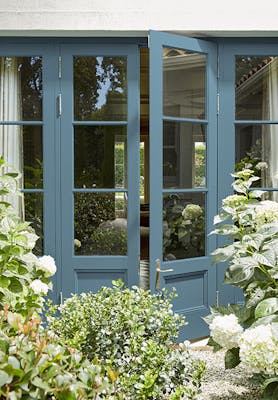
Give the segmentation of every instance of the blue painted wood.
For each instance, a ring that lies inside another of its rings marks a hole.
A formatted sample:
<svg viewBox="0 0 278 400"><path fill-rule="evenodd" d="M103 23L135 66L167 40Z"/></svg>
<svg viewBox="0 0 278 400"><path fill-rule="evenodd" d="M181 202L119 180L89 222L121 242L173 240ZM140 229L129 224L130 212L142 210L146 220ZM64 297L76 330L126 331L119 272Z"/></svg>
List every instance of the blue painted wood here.
<svg viewBox="0 0 278 400"><path fill-rule="evenodd" d="M235 125L253 124L255 125L277 123L277 121L263 120L235 120L235 57L239 55L248 56L277 56L278 52L277 43L270 38L257 40L245 39L221 40L219 46L219 82L220 104L219 124L218 133L218 157L219 163L218 188L218 205L220 208L222 199L233 192L231 185L233 180L230 174L234 170L235 160ZM219 300L221 304L236 303L242 302L243 296L240 290L229 285L223 284L226 265L217 265L217 285L219 292ZM220 236L216 245L221 246L227 242ZM264 190L274 190L269 188Z"/></svg>
<svg viewBox="0 0 278 400"><path fill-rule="evenodd" d="M139 133L139 61L138 46L132 45L121 45L117 46L107 45L75 45L63 44L61 48L62 62L62 72L61 87L63 112L61 118L61 197L62 205L61 220L62 254L62 290L65 297L69 296L71 292L90 289L95 291L100 285L121 277L129 286L138 283L139 231L139 144L140 140ZM73 213L74 202L73 193L84 192L103 192L112 193L119 192L121 189L112 189L90 190L74 189L73 179L74 175L73 166L74 155L73 140L73 127L77 125L127 125L127 142L128 186L121 192L127 192L128 198L128 220L127 224L128 238L128 256L75 256L73 245L74 238ZM94 121L84 122L74 121L73 110L73 56L122 56L127 57L127 64L128 116L127 121L118 121L112 122Z"/></svg>
<svg viewBox="0 0 278 400"><path fill-rule="evenodd" d="M217 95L217 56L216 45L202 40L193 39L181 36L151 31L150 36L150 279L151 289L155 291L156 271L156 259L161 260L161 269L172 269L172 272L160 273L160 286L169 289L177 287L178 297L175 301L174 306L175 310L185 315L189 324L181 333L180 339L201 337L208 334L208 330L201 318L209 313L209 306L215 303L216 285L216 270L211 264L209 255L216 245L216 239L212 236L208 237L206 245L206 256L197 258L162 262L162 195L170 190L163 190L162 181L162 128L163 120L170 120L162 115L163 92L162 87L162 46L177 48L206 54L207 70L206 80L207 84L206 112L207 116L205 122L207 126L207 187L201 191L206 192L206 209L207 223L206 232L209 233L212 228L213 217L216 212L217 186L217 159L216 155L217 143L217 119L216 115ZM191 122L205 123L203 120L187 120ZM177 189L171 189L171 193L184 191ZM183 118L173 118L184 123ZM191 192L198 192L200 189L192 189Z"/></svg>
<svg viewBox="0 0 278 400"><path fill-rule="evenodd" d="M1 121L1 125L13 125L42 126L43 140L43 180L44 182L43 189L24 189L23 193L43 193L43 210L44 216L43 221L44 243L44 253L56 257L55 234L55 226L53 222L55 219L55 211L56 213L53 183L55 180L55 173L54 142L55 130L53 126L53 112L52 108L54 99L53 94L53 86L55 81L53 67L53 60L55 56L55 47L47 42L38 44L36 40L30 39L29 43L19 43L18 38L9 44L9 40L1 40L0 47L0 56L19 57L42 56L43 99L43 121ZM57 282L54 276L53 281L55 288ZM55 292L52 297L55 299Z"/></svg>

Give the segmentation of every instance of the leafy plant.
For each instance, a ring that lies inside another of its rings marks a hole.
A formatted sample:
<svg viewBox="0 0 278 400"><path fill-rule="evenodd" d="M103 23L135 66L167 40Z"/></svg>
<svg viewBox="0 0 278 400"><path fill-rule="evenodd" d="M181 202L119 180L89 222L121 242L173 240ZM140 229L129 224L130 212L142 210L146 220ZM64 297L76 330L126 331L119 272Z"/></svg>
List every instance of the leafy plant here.
<svg viewBox="0 0 278 400"><path fill-rule="evenodd" d="M25 318L18 314L10 312L6 306L0 313L0 398L13 400L22 399L36 400L57 399L61 400L94 399L113 399L114 387L105 375L105 370L96 359L89 362L79 351L60 345L54 334L42 328L40 318Z"/></svg>
<svg viewBox="0 0 278 400"><path fill-rule="evenodd" d="M227 368L232 368L242 361L251 372L260 374L265 380L265 398L276 399L275 395L271 398L269 384L273 393L277 393L278 381L278 336L277 332L278 312L278 203L270 201L260 201L264 192L260 190L250 190L254 183L261 179L250 169L245 169L231 175L236 178L232 186L237 194L232 195L223 200L221 212L215 218L215 222L218 226L212 233L226 236L234 241L212 252L214 263L229 261L224 282L239 287L243 290L245 301L242 307L234 305L217 307L211 309L212 314L206 318L211 327L211 335L210 344L214 346L216 350L222 347L228 349L225 360ZM258 333L260 326L264 327L265 336L267 331L268 338ZM250 337L253 337L251 347L248 343ZM227 317L233 317L229 324ZM233 343L230 347L231 340L233 336ZM245 353L243 348L249 348ZM257 352L261 349L261 355ZM264 358L265 353L269 356ZM244 332L242 327L246 328Z"/></svg>
<svg viewBox="0 0 278 400"><path fill-rule="evenodd" d="M48 269L49 264L49 260L44 258L38 258L31 252L38 238L28 222L22 222L20 218L16 216L13 208L10 203L2 201L0 203L0 309L3 309L5 304L8 304L11 311L26 315L41 311L44 301L43 297L52 286L50 277L57 270L52 268L50 274ZM6 166L3 159L0 157L0 168L1 172L0 181L0 196L4 196L21 195L18 191L18 185L19 173L5 173Z"/></svg>
<svg viewBox="0 0 278 400"><path fill-rule="evenodd" d="M175 294L167 295L166 291L152 296L148 291L135 287L131 290L123 287L123 282L116 281L113 288L102 288L99 292L75 295L65 301L63 305L59 307L60 317L49 317L50 327L61 339L64 343L82 350L91 360L96 355L107 367L118 386L118 391L126 400L137 399L143 400L182 399L192 399L198 390L204 370L203 364L192 360L185 348L174 349L171 347L174 341L178 336L180 326L184 325L183 317L173 313L170 301Z"/></svg>
<svg viewBox="0 0 278 400"><path fill-rule="evenodd" d="M204 255L205 247L205 215L203 207L197 204L189 203L183 199L180 199L178 195L171 195L164 198L163 231L163 249L164 259L181 258L189 258Z"/></svg>

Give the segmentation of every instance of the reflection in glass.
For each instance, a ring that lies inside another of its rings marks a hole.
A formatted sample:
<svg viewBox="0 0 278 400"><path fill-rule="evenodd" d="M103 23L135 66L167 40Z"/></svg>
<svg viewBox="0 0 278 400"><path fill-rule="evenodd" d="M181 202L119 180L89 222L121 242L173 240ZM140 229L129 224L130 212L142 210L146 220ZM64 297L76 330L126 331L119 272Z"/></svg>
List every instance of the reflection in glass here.
<svg viewBox="0 0 278 400"><path fill-rule="evenodd" d="M44 251L43 250L43 193L24 193L24 197L25 219L26 221L31 222L31 225L35 232L39 237L39 238L34 249L34 254L39 255L43 255Z"/></svg>
<svg viewBox="0 0 278 400"><path fill-rule="evenodd" d="M74 234L75 242L75 255L127 255L127 201L125 192L118 193L75 193L74 198L74 202L75 230Z"/></svg>
<svg viewBox="0 0 278 400"><path fill-rule="evenodd" d="M164 121L163 130L163 182L164 188L187 188L206 187L206 126L202 124L183 123Z"/></svg>
<svg viewBox="0 0 278 400"><path fill-rule="evenodd" d="M126 77L127 63L125 57L76 57L74 59L74 116L75 120L126 120L127 116L127 96Z"/></svg>
<svg viewBox="0 0 278 400"><path fill-rule="evenodd" d="M163 259L166 260L182 259L196 257L200 257L205 255L205 239L206 235L205 214L205 193L200 192L198 193L168 193L163 195Z"/></svg>
<svg viewBox="0 0 278 400"><path fill-rule="evenodd" d="M266 200L275 201L277 202L278 200L278 191L266 191L262 196L262 200Z"/></svg>
<svg viewBox="0 0 278 400"><path fill-rule="evenodd" d="M278 77L278 58L269 56L258 57L242 56L236 56L236 87L235 91L236 103L236 120L278 120L278 111L276 106L278 91L277 81Z"/></svg>
<svg viewBox="0 0 278 400"><path fill-rule="evenodd" d="M206 55L173 48L165 48L163 50L163 114L166 116L203 119L205 118L206 110Z"/></svg>
<svg viewBox="0 0 278 400"><path fill-rule="evenodd" d="M236 125L235 139L236 141L235 145L236 151L235 167L236 171L242 170L242 169L247 167L253 169L257 175L262 179L253 183L253 186L258 187L263 187L278 188L278 178L277 174L278 170L278 154L277 150L278 146L278 125L272 124L259 124L251 125L245 124L243 125ZM266 163L266 169L264 163Z"/></svg>
<svg viewBox="0 0 278 400"><path fill-rule="evenodd" d="M43 188L43 165L42 161L43 156L42 145L42 126L3 125L0 125L0 153L11 167L22 173L23 177L23 185L21 181L19 186L29 189L34 189Z"/></svg>
<svg viewBox="0 0 278 400"><path fill-rule="evenodd" d="M126 127L100 126L76 126L74 134L74 166L75 188L121 188L126 187Z"/></svg>
<svg viewBox="0 0 278 400"><path fill-rule="evenodd" d="M0 57L0 121L17 121L21 120L28 121L42 121L42 57Z"/></svg>

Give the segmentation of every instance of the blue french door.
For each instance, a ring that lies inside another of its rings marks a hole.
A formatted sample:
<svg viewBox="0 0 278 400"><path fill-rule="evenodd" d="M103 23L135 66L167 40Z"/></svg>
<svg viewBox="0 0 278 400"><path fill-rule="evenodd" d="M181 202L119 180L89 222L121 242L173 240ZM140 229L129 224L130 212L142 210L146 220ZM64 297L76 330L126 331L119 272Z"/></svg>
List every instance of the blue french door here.
<svg viewBox="0 0 278 400"><path fill-rule="evenodd" d="M138 284L139 232L139 123L138 106L139 102L138 47L131 45L82 45L62 44L61 48L60 73L60 92L57 97L58 120L61 125L61 140L59 149L61 162L61 180L59 185L61 196L61 263L62 267L60 292L66 297L75 292L97 291L102 285L110 286L113 279L121 278L127 285Z"/></svg>
<svg viewBox="0 0 278 400"><path fill-rule="evenodd" d="M152 290L176 288L178 296L174 301L174 310L185 315L189 325L185 327L181 334L181 338L194 338L204 336L209 333L201 317L209 314L209 306L216 303L216 268L212 266L209 254L216 246L215 237L206 235L212 230L213 218L217 211L217 53L215 44L200 40L165 33L151 32L150 37L150 285Z"/></svg>

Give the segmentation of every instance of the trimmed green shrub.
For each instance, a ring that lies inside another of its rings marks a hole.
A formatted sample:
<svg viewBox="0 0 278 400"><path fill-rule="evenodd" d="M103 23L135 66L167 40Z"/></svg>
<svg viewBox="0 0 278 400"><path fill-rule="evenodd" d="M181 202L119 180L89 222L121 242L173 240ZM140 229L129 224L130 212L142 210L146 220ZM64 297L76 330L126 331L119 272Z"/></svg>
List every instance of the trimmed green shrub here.
<svg viewBox="0 0 278 400"><path fill-rule="evenodd" d="M75 347L81 350L92 360L96 355L113 373L114 378L117 383L119 395L129 400L193 399L198 391L200 384L200 380L204 371L204 364L191 359L185 346L181 346L175 349L171 347L178 336L180 327L185 324L183 316L173 313L170 301L175 294L167 295L166 291L153 295L149 292L136 287L132 289L124 288L122 282L116 281L113 288L102 288L99 292L78 295L74 295L59 307L60 317L49 317L50 328L68 345Z"/></svg>

